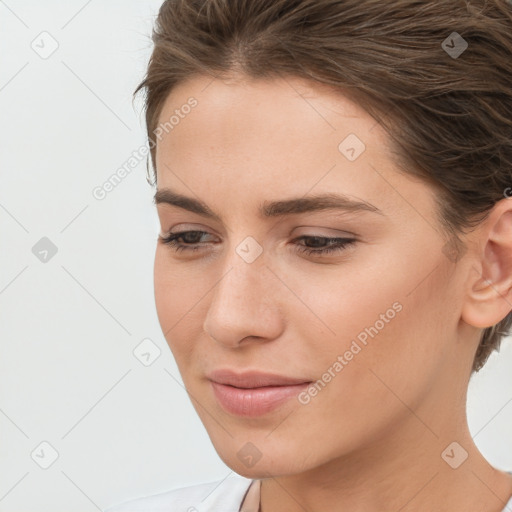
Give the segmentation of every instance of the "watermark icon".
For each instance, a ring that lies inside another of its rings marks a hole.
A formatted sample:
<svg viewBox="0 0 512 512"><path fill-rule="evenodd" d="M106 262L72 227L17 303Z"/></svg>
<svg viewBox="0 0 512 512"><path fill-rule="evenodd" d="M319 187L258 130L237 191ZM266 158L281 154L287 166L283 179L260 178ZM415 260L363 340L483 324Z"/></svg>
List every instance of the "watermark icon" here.
<svg viewBox="0 0 512 512"><path fill-rule="evenodd" d="M359 354L368 343L368 335L373 339L403 308L402 304L397 301L392 304L392 307L387 309L385 313L381 313L378 320L371 326L366 328L358 334L356 338L363 346L362 348L354 338L351 343L349 349L345 351L343 355L338 355L336 360L322 375L316 382L310 384L307 389L301 392L298 396L298 401L303 405L309 404L312 398L316 396L338 374L353 360L355 355Z"/></svg>
<svg viewBox="0 0 512 512"><path fill-rule="evenodd" d="M46 31L42 31L31 43L31 47L34 52L42 59L47 59L58 49L59 45L58 41L49 33Z"/></svg>
<svg viewBox="0 0 512 512"><path fill-rule="evenodd" d="M351 133L338 145L338 150L350 161L354 161L365 151L366 147L365 145L355 134Z"/></svg>
<svg viewBox="0 0 512 512"><path fill-rule="evenodd" d="M259 257L263 251L263 249L259 243L252 237L248 236L238 245L235 251L246 263L251 263Z"/></svg>
<svg viewBox="0 0 512 512"><path fill-rule="evenodd" d="M468 457L468 452L458 443L454 441L442 452L441 456L445 462L449 465L454 469L456 469L462 465Z"/></svg>
<svg viewBox="0 0 512 512"><path fill-rule="evenodd" d="M160 348L149 338L144 338L137 346L133 351L134 356L146 367L152 365L161 354Z"/></svg>
<svg viewBox="0 0 512 512"><path fill-rule="evenodd" d="M443 41L441 45L443 49L448 55L454 59L456 59L468 48L468 44L466 40L458 33L454 31Z"/></svg>
<svg viewBox="0 0 512 512"><path fill-rule="evenodd" d="M56 449L47 441L42 441L31 453L31 458L43 469L47 469L58 459L59 455Z"/></svg>
<svg viewBox="0 0 512 512"><path fill-rule="evenodd" d="M43 263L49 262L58 251L57 246L47 237L42 237L32 248L32 253Z"/></svg>
<svg viewBox="0 0 512 512"><path fill-rule="evenodd" d="M257 462L261 459L262 455L261 451L251 442L247 442L237 453L237 457L249 468L253 467Z"/></svg>
<svg viewBox="0 0 512 512"><path fill-rule="evenodd" d="M462 244L462 242L458 242L453 238L446 242L442 248L442 252L453 264L460 260L464 256L467 251L467 247Z"/></svg>
<svg viewBox="0 0 512 512"><path fill-rule="evenodd" d="M102 184L93 188L92 194L95 199L101 201L123 181L138 164L142 162L157 144L156 140L151 139L134 151L120 167ZM179 109L175 109L175 113L165 123L161 123L154 131L156 139L160 141L164 133L169 133L183 119L190 113L192 109L198 105L198 100L191 96Z"/></svg>

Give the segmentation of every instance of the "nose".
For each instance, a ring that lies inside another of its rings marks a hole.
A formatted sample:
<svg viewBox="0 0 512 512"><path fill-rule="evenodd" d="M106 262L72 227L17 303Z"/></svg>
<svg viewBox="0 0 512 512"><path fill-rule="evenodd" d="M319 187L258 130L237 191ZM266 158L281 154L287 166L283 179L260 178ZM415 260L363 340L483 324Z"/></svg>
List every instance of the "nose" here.
<svg viewBox="0 0 512 512"><path fill-rule="evenodd" d="M242 343L247 343L254 338L261 340L275 339L279 336L284 321L279 301L279 287L284 287L266 265L262 255L250 264L233 251L234 255L226 261L221 277L209 294L210 302L203 326L204 331L218 343L227 347L236 348Z"/></svg>

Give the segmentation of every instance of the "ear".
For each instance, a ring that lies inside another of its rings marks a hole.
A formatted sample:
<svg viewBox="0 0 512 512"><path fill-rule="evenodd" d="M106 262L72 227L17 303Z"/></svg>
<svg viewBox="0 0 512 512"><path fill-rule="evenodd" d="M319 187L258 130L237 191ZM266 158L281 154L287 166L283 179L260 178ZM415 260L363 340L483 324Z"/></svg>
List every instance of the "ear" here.
<svg viewBox="0 0 512 512"><path fill-rule="evenodd" d="M463 320L470 325L480 328L490 327L500 322L512 311L512 198L506 198L496 203L489 215L478 230L478 239L476 245L479 249L470 271L470 277L468 283L468 291L461 314Z"/></svg>

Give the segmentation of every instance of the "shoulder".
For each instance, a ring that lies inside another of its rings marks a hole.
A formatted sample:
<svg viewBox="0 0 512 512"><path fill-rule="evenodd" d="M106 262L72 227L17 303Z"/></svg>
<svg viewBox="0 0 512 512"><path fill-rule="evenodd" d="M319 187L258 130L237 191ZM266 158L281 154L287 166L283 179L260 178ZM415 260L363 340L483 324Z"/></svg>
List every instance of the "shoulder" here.
<svg viewBox="0 0 512 512"><path fill-rule="evenodd" d="M103 512L207 512L239 512L240 506L247 490L252 481L237 474L231 474L230 476L222 480L188 486L153 495L137 498L108 508Z"/></svg>

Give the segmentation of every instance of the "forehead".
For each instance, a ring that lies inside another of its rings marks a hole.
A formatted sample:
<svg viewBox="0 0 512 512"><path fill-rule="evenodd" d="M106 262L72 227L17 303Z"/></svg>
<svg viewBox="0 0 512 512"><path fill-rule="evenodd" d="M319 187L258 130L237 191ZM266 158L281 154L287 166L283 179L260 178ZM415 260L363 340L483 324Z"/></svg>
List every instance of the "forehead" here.
<svg viewBox="0 0 512 512"><path fill-rule="evenodd" d="M302 166L310 168L311 160L315 161L318 168L327 171L340 157L339 143L350 135L352 140L359 140L359 148L381 150L386 141L373 118L360 107L339 93L335 94L326 87L290 77L270 80L214 80L200 76L179 84L168 96L160 113L159 122L161 136L156 149L157 172L163 163L189 167L208 161L210 167L227 169L236 166L241 174L256 173L261 177L268 172L284 173L292 168L297 178ZM188 107L191 97L196 105L192 108ZM357 162L352 162L351 167L358 168Z"/></svg>
<svg viewBox="0 0 512 512"><path fill-rule="evenodd" d="M226 81L204 77L196 77L177 86L168 96L158 119L162 125L173 116L179 121L163 132L156 149L157 183L162 188L168 187L184 195L197 197L221 211L228 206L242 209L252 202L256 211L264 200L271 198L299 197L309 193L322 194L336 191L354 197L366 199L383 211L390 208L411 208L403 204L399 206L389 190L406 178L397 174L388 146L388 138L376 121L358 104L331 88L288 77L284 79ZM191 98L196 102L194 108L183 108ZM222 195L220 202L211 196ZM392 173L392 181L383 178Z"/></svg>
<svg viewBox="0 0 512 512"><path fill-rule="evenodd" d="M347 120L351 119L362 132L376 128L376 122L364 109L346 95L328 85L292 77L284 77L268 79L252 79L239 77L221 80L203 76L196 76L176 85L168 95L161 110L158 122L163 125L193 97L197 102L197 106L190 112L190 116L200 111L210 118L200 120L207 130L214 127L217 133L242 121L249 127L262 122L268 125L269 129L281 126L295 132L304 122L312 130L329 132L345 128ZM230 121L228 126L222 125L222 120ZM301 121L298 126L294 121ZM378 126L375 135L379 132ZM176 126L172 129L178 131ZM241 119L238 114L243 114Z"/></svg>

